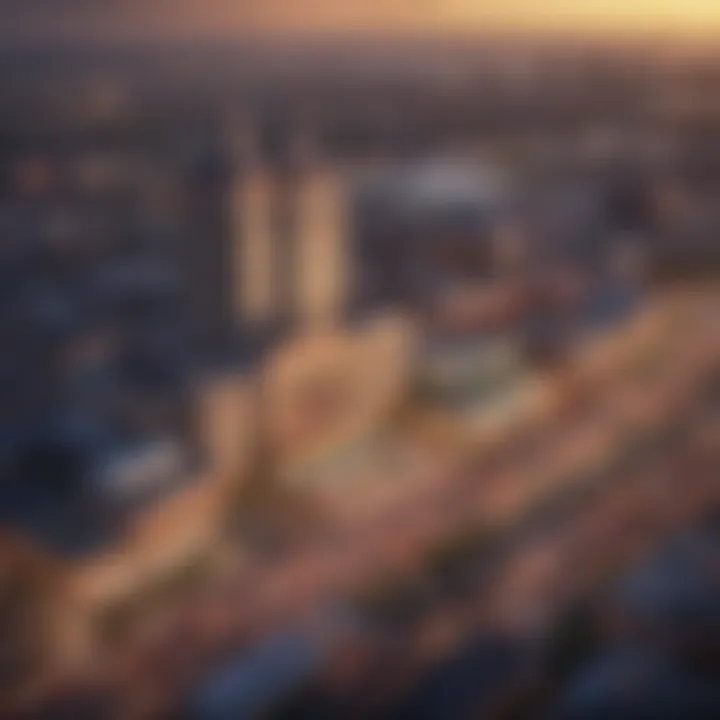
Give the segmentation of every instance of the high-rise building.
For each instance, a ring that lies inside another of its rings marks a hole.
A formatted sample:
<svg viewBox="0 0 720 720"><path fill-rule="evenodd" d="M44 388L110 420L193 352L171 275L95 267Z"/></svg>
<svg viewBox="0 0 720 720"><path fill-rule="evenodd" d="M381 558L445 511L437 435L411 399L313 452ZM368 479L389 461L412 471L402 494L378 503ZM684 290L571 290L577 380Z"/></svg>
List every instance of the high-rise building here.
<svg viewBox="0 0 720 720"><path fill-rule="evenodd" d="M302 324L308 328L329 327L339 322L343 315L350 279L346 265L346 246L348 218L343 182L339 174L325 167L320 166L307 169L299 181L297 189L296 237L297 249L298 301Z"/></svg>
<svg viewBox="0 0 720 720"><path fill-rule="evenodd" d="M279 329L286 331L319 322L326 323L339 316L342 303L343 245L346 221L342 187L337 175L318 163L309 132L283 124L266 148L242 122L215 139L206 137L198 148L188 169L185 186L186 220L183 264L187 281L189 318L196 349L206 359L234 357L240 354L256 357Z"/></svg>
<svg viewBox="0 0 720 720"><path fill-rule="evenodd" d="M234 168L231 155L220 143L218 139L206 138L195 152L187 171L184 196L186 218L184 232L182 261L187 292L187 309L191 336L196 352L204 359L223 357L232 350L235 339L235 325L234 302L238 281L234 271L232 193Z"/></svg>
<svg viewBox="0 0 720 720"><path fill-rule="evenodd" d="M244 224L247 230L245 257L253 257L262 267L262 281L255 279L255 291L264 297L252 300L254 305L272 306L275 326L288 331L301 331L309 327L326 326L338 320L341 315L347 278L344 266L345 243L348 221L344 187L340 174L326 162L318 143L314 126L300 120L274 118L276 122L269 133L267 167L253 173L251 181L256 187L244 191L256 206Z"/></svg>
<svg viewBox="0 0 720 720"><path fill-rule="evenodd" d="M274 277L274 233L273 218L275 198L275 183L270 171L260 166L256 166L249 169L235 180L233 205L234 223L233 263L236 281L234 289L234 314L239 325L258 330L271 323L277 310L277 283Z"/></svg>
<svg viewBox="0 0 720 720"><path fill-rule="evenodd" d="M300 315L300 291L298 270L300 251L298 228L304 178L313 161L312 147L308 135L300 132L299 128L291 128L287 121L277 127L271 157L275 180L273 261L277 320L285 330L296 329Z"/></svg>

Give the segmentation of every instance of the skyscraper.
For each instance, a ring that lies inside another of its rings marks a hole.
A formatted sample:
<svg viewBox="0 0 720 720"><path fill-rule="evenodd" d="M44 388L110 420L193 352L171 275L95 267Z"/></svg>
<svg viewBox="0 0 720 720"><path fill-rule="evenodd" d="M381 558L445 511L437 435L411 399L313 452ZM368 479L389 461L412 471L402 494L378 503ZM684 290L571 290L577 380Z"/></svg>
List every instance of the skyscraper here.
<svg viewBox="0 0 720 720"><path fill-rule="evenodd" d="M196 350L200 358L207 361L254 360L261 351L279 312L276 254L280 192L278 179L271 172L253 127L244 121L232 121L212 127L197 145L188 169L185 187L186 223L183 259L187 288L188 316Z"/></svg>
<svg viewBox="0 0 720 720"><path fill-rule="evenodd" d="M349 280L346 266L347 212L343 184L339 174L324 166L308 167L299 180L297 191L296 233L297 253L298 299L302 325L307 328L329 327L339 322L342 318Z"/></svg>
<svg viewBox="0 0 720 720"><path fill-rule="evenodd" d="M231 155L222 145L218 136L203 137L194 150L186 171L183 197L186 216L183 241L182 262L187 293L187 312L192 340L196 353L204 360L220 358L227 355L233 348L235 337L234 301L238 279L234 276L233 243L232 185L234 169Z"/></svg>

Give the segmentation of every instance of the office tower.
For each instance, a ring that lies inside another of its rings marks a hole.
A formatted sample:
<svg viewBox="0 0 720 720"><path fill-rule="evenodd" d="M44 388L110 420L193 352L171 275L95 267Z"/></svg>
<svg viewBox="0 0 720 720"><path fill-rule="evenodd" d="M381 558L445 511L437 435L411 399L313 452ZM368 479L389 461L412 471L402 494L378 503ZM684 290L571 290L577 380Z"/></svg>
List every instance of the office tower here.
<svg viewBox="0 0 720 720"><path fill-rule="evenodd" d="M235 283L234 310L238 326L258 331L272 321L277 308L276 289L273 262L273 220L275 183L270 173L261 165L253 165L235 179L233 208L234 220L234 264L235 276L239 281Z"/></svg>
<svg viewBox="0 0 720 720"><path fill-rule="evenodd" d="M302 325L312 328L333 326L342 317L349 279L345 259L348 218L343 184L339 174L324 166L318 166L307 169L299 180L297 191L296 233L299 306Z"/></svg>
<svg viewBox="0 0 720 720"><path fill-rule="evenodd" d="M191 335L196 353L204 360L213 360L226 356L233 347L235 336L234 301L237 281L233 259L232 185L234 169L231 155L222 145L217 137L209 136L200 140L187 169L184 197L186 212L182 262L187 290L187 308Z"/></svg>
<svg viewBox="0 0 720 720"><path fill-rule="evenodd" d="M303 134L298 126L293 127L287 119L274 128L275 133L272 137L271 159L275 181L275 191L273 205L273 255L276 307L276 318L286 332L297 328L300 306L299 276L298 272L299 258L298 228L299 198L305 172L310 165L312 154L308 136Z"/></svg>
<svg viewBox="0 0 720 720"><path fill-rule="evenodd" d="M276 261L276 242L278 211L279 182L268 159L258 124L245 119L233 120L227 127L226 143L233 156L233 172L231 182L231 231L233 276L233 312L237 337L237 346L245 360L253 361L261 355L277 332L280 307Z"/></svg>
<svg viewBox="0 0 720 720"><path fill-rule="evenodd" d="M291 273L278 266L280 261L292 265L289 251L291 228L289 212L292 208L288 173L282 168L274 175L269 168L254 127L248 121L231 119L220 130L210 131L196 150L188 175L185 271L188 286L189 314L197 351L201 357L210 360L239 358L254 360L262 350L269 332L290 302L278 294L288 283L283 278Z"/></svg>
<svg viewBox="0 0 720 720"><path fill-rule="evenodd" d="M273 139L272 158L274 182L273 198L274 214L274 277L276 288L276 309L278 317L286 329L300 330L312 327L332 325L342 315L348 277L345 268L346 236L349 223L342 172L328 163L319 146L316 127L305 120L289 118L283 123Z"/></svg>

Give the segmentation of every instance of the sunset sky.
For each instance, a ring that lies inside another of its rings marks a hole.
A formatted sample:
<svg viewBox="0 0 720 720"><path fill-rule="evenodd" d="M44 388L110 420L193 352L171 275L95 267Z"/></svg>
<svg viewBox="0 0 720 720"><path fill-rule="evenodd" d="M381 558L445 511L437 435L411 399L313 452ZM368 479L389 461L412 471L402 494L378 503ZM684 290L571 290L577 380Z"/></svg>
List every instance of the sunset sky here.
<svg viewBox="0 0 720 720"><path fill-rule="evenodd" d="M4 32L129 35L149 37L166 36L228 37L265 34L315 35L345 33L422 34L461 32L465 33L509 30L606 34L646 34L709 35L720 34L720 0L0 0Z"/></svg>

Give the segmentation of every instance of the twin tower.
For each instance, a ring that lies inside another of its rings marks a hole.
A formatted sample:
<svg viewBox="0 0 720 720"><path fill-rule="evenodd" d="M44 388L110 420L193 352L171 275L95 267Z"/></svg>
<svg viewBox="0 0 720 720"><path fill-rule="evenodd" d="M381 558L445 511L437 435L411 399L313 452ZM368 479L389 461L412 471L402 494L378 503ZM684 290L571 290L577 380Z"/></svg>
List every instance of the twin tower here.
<svg viewBox="0 0 720 720"><path fill-rule="evenodd" d="M204 358L253 357L261 353L270 341L286 334L332 326L342 315L349 284L347 261L348 211L347 186L341 170L324 159L309 133L292 130L278 137L270 149L260 141L259 132L243 123L231 124L200 152L195 154L187 176L183 201L185 221L183 263L186 282L186 304L195 347Z"/></svg>

